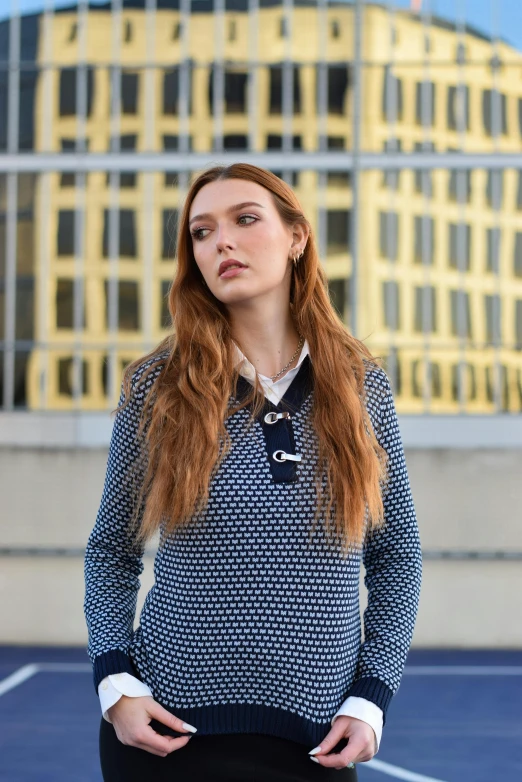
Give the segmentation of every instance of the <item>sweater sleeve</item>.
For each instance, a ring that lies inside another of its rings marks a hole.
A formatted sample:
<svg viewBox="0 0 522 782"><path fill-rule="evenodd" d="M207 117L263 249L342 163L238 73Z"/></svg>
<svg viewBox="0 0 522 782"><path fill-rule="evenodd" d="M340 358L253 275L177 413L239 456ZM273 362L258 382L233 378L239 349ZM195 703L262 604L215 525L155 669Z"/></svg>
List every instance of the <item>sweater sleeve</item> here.
<svg viewBox="0 0 522 782"><path fill-rule="evenodd" d="M94 684L96 692L101 680L110 674L125 673L138 676L129 654L129 645L132 638L137 599L143 565L144 546L138 545L130 530L146 466L142 437L138 431L145 398L158 374L158 367L138 382L152 360L138 369L131 381L131 397L128 405L116 414L111 437L105 480L101 501L94 526L87 543L84 566L85 586L84 611L88 632L87 652L93 666ZM122 389L120 405L124 398Z"/></svg>
<svg viewBox="0 0 522 782"><path fill-rule="evenodd" d="M367 535L363 549L363 561L365 569L365 582L368 592L368 604L364 614L364 641L360 647L356 677L348 695L363 697L373 702L383 710L383 724L385 724L387 708L400 683L413 634L419 601L422 569L422 556L417 522L394 401L388 377L382 369L374 368L368 373L367 408L377 440L388 454L389 480L382 490L385 525L381 530Z"/></svg>

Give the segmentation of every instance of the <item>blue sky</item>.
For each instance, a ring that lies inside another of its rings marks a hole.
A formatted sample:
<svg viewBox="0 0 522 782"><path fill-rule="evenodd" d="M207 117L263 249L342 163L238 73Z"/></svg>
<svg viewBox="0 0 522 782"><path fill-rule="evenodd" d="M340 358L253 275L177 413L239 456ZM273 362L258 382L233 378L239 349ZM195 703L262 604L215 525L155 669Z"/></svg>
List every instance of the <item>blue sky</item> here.
<svg viewBox="0 0 522 782"><path fill-rule="evenodd" d="M464 18L471 24L487 34L494 34L504 38L517 48L522 51L522 0L423 0L423 6L433 14L455 21L459 18ZM22 14L42 10L44 4L43 0L0 0L0 18L6 18L10 13L16 3ZM410 0L395 0L395 7L410 8ZM70 5L73 0L55 0L55 7ZM388 0L380 0L384 5Z"/></svg>

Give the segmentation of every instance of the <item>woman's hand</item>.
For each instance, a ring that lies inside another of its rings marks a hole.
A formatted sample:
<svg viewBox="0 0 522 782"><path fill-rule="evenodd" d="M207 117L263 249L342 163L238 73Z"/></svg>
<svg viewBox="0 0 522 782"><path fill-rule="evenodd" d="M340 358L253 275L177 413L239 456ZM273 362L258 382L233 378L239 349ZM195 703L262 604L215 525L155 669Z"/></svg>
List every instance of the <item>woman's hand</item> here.
<svg viewBox="0 0 522 782"><path fill-rule="evenodd" d="M186 732L182 720L174 716L149 696L129 697L123 695L108 711L108 715L115 729L117 737L123 744L139 748L158 756L165 757L173 751L184 747L188 742L192 734L176 738L158 735L149 725L151 718L156 720L176 731L182 733Z"/></svg>
<svg viewBox="0 0 522 782"><path fill-rule="evenodd" d="M339 769L348 767L353 768L351 764L368 761L374 756L376 747L375 733L369 724L356 718L345 716L339 716L335 720L330 731L320 743L321 751L310 756L323 766ZM349 740L348 744L340 753L332 754L326 754L344 738Z"/></svg>

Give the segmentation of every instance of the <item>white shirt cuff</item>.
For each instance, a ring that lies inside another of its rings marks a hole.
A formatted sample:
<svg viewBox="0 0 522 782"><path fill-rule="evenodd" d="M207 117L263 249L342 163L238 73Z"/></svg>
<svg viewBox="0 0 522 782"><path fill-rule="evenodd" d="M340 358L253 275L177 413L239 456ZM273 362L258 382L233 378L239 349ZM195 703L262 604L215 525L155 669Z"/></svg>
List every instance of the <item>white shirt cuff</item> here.
<svg viewBox="0 0 522 782"><path fill-rule="evenodd" d="M111 722L107 713L110 708L124 695L130 697L152 696L151 690L145 683L128 673L107 675L100 683L98 687L98 693L103 717L107 722Z"/></svg>
<svg viewBox="0 0 522 782"><path fill-rule="evenodd" d="M354 696L350 696L343 703L331 720L332 726L337 716L349 716L363 721L371 726L375 734L375 754L377 754L382 736L383 722L383 712L376 704L363 698Z"/></svg>

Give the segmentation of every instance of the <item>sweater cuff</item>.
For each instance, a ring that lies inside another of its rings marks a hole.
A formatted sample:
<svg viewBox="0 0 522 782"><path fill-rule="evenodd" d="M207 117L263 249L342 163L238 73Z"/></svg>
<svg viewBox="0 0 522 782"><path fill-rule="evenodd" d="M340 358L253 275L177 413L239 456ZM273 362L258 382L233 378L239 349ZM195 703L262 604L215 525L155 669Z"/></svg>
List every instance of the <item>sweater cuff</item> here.
<svg viewBox="0 0 522 782"><path fill-rule="evenodd" d="M139 679L139 675L131 660L130 656L119 649L115 649L104 653L95 658L93 666L93 675L95 691L98 693L98 687L101 681L108 675L122 673L127 673Z"/></svg>
<svg viewBox="0 0 522 782"><path fill-rule="evenodd" d="M354 696L363 698L374 703L383 711L383 727L386 723L386 713L389 705L394 694L393 690L381 680L375 677L363 677L354 682L347 694L346 697Z"/></svg>

